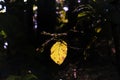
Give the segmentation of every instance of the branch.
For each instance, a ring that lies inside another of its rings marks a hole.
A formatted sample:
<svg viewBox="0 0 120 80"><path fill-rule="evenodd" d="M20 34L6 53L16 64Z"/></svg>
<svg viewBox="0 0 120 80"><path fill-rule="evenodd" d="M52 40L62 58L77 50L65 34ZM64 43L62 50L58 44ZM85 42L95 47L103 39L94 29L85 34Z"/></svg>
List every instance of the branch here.
<svg viewBox="0 0 120 80"><path fill-rule="evenodd" d="M41 47L36 49L36 51L40 51L42 53L44 51L44 47L51 41L55 39L54 37L53 37L49 39L44 42L41 46Z"/></svg>
<svg viewBox="0 0 120 80"><path fill-rule="evenodd" d="M66 36L68 34L66 33L49 33L45 31L44 31L42 32L41 33L41 34L50 36L55 37L62 36Z"/></svg>

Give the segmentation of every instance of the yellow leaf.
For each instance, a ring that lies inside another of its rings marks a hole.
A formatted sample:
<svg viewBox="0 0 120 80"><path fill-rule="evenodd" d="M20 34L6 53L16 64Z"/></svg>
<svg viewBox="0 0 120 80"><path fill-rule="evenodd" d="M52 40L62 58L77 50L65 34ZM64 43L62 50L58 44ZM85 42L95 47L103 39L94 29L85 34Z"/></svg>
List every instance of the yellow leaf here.
<svg viewBox="0 0 120 80"><path fill-rule="evenodd" d="M58 41L54 44L53 45L51 48L51 55L50 56L51 58L56 64L61 65L65 59L67 55L67 43L64 41Z"/></svg>
<svg viewBox="0 0 120 80"><path fill-rule="evenodd" d="M80 13L79 12L78 17L82 17L86 15L85 13Z"/></svg>
<svg viewBox="0 0 120 80"><path fill-rule="evenodd" d="M79 17L77 18L83 17L91 13L90 11L83 11L85 12L80 12L77 17Z"/></svg>
<svg viewBox="0 0 120 80"><path fill-rule="evenodd" d="M95 31L98 33L100 33L102 29L101 27L97 27L96 29L95 27Z"/></svg>

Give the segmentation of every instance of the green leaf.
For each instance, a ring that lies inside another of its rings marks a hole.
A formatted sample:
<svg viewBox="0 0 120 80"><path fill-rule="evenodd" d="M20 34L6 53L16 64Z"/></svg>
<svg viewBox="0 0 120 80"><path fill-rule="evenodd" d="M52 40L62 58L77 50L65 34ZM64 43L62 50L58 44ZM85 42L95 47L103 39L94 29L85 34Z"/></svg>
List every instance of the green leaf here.
<svg viewBox="0 0 120 80"><path fill-rule="evenodd" d="M6 39L7 35L4 31L5 30L1 30L0 35L2 35L4 39L5 37Z"/></svg>
<svg viewBox="0 0 120 80"><path fill-rule="evenodd" d="M38 78L33 74L28 74L24 76L22 80L37 80Z"/></svg>
<svg viewBox="0 0 120 80"><path fill-rule="evenodd" d="M85 12L80 12L77 17L80 18L78 17L83 17L91 13L90 11L83 11Z"/></svg>
<svg viewBox="0 0 120 80"><path fill-rule="evenodd" d="M96 0L93 0L93 2L96 2Z"/></svg>
<svg viewBox="0 0 120 80"><path fill-rule="evenodd" d="M19 76L11 75L5 80L21 80L21 77Z"/></svg>

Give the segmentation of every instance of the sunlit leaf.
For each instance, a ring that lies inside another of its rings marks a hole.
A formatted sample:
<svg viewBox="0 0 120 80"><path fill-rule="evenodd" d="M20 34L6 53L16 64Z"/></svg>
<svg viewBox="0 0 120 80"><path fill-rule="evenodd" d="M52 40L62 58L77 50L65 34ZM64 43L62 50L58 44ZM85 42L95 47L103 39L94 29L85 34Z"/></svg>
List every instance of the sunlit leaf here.
<svg viewBox="0 0 120 80"><path fill-rule="evenodd" d="M51 55L50 56L51 58L56 64L61 65L65 59L67 55L67 43L64 41L58 41L54 44L53 45L51 48Z"/></svg>
<svg viewBox="0 0 120 80"><path fill-rule="evenodd" d="M59 19L58 17L59 22L66 23L68 23L68 19L66 17L66 12L63 10L62 10L58 13L60 13Z"/></svg>
<svg viewBox="0 0 120 80"><path fill-rule="evenodd" d="M86 13L80 13L79 12L78 17L81 17L86 16Z"/></svg>
<svg viewBox="0 0 120 80"><path fill-rule="evenodd" d="M85 12L80 12L77 17L80 18L78 17L83 17L91 13L90 11L83 11Z"/></svg>
<svg viewBox="0 0 120 80"><path fill-rule="evenodd" d="M95 31L98 33L103 29L101 27L97 27L96 29L95 27Z"/></svg>

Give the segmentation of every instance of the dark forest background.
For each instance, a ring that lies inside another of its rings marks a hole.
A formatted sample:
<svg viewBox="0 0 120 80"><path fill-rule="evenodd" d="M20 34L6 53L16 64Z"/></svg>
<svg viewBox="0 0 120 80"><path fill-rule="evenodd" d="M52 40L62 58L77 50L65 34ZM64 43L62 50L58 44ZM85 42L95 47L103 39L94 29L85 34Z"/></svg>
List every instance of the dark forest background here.
<svg viewBox="0 0 120 80"><path fill-rule="evenodd" d="M112 77L110 79L109 78L110 75L107 75L105 76L104 70L107 73L105 74L109 74L109 71L114 72L115 77L113 77L114 79L115 80L120 80L116 78L118 78L120 70L120 18L120 1L118 0L96 0L96 4L92 4L92 0L82 0L82 2L80 3L86 4L86 3L90 4L97 9L97 11L105 16L108 20L107 24L105 25L101 34L100 37L96 43L96 44L100 44L101 46L97 48L93 46L89 53L92 53L88 59L89 60L84 61L82 56L80 54L80 60L78 56L79 55L73 55L72 53L76 51L71 51L71 52L68 56L63 64L64 65L59 66L52 61L49 56L49 51L47 50L51 47L49 46L47 47L45 52L41 54L41 53L36 52L36 48L40 46L45 40L49 38L49 37L40 36L40 32L44 30L50 32L56 32L55 30L56 20L55 5L55 0L39 0L37 1L38 9L38 27L36 31L36 33L33 29L33 23L32 18L33 20L33 14L32 7L34 3L34 0L28 0L27 3L24 3L23 0L17 0L14 2L10 2L10 0L6 0L5 4L7 9L6 13L0 13L0 28L2 25L2 29L7 33L7 40L9 44L8 48L9 49L5 52L0 51L0 80L16 80L8 77L11 77L11 75L16 78L19 78L20 80L53 80L57 80L61 78L61 76L65 77L67 77L61 74L72 73L71 69L72 71L76 65L74 62L78 62L77 67L81 69L79 70L82 76L81 72L86 72L82 75L90 73L94 75L102 70L101 74L104 74L103 79L101 76L98 78L93 77L95 78L93 80L97 79L104 80L104 76L105 78L107 76L108 80L113 80ZM76 0L69 0L69 5L70 9L68 13L69 20L71 21L69 25L74 25L73 15L71 15L71 12L76 4ZM28 79L25 76L29 74L34 78ZM115 54L113 54L111 48L115 48L116 50ZM66 32L69 28L69 26L62 30ZM95 50L98 54L102 54L102 57L96 54L94 54ZM108 42L110 42L113 44L109 45L108 46ZM84 80L80 75L80 80ZM73 80L72 78L70 79L64 79L67 80ZM109 11L107 12L104 10L108 9ZM108 73L106 70L108 69Z"/></svg>

